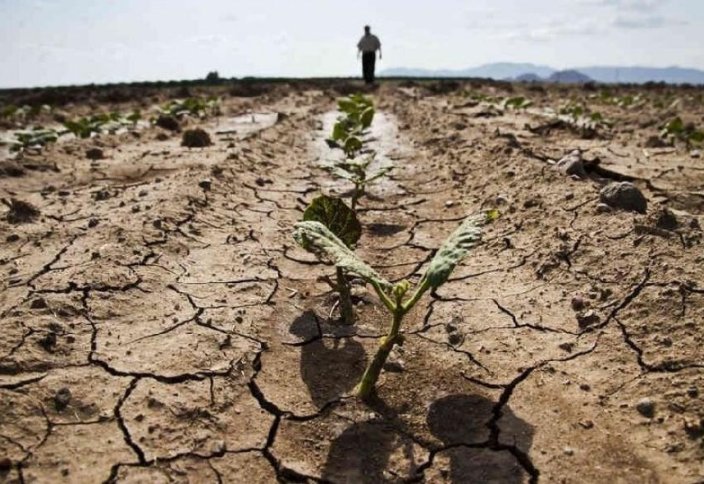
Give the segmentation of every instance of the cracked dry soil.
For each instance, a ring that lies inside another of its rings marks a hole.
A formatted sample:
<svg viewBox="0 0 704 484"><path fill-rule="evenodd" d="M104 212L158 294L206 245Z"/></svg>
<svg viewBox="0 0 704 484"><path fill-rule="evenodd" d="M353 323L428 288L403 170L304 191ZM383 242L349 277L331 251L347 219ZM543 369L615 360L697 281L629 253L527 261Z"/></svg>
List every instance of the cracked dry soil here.
<svg viewBox="0 0 704 484"><path fill-rule="evenodd" d="M332 272L294 245L290 229L319 190L342 190L321 167L322 117L334 108L335 86L280 85L249 99L226 97L223 116L247 111L284 113L273 126L215 136L221 119L193 122L213 134L213 145L199 150L180 147L180 137L153 127L141 132L59 143L18 163L56 168L0 178L1 196L30 202L41 211L36 219L19 225L0 220L0 482L502 482L701 482L704 478L704 340L704 255L701 232L704 165L684 148L643 148L665 113L649 104L636 110L600 105L616 127L587 140L567 130L532 131L542 120L534 111L493 112L466 99L455 85L383 83L372 95L378 109L396 121L393 191L371 189L359 212L365 229L357 252L391 279L417 278L443 239L467 213L496 205L504 214L443 288L423 300L405 322L405 344L394 352L374 400L365 405L348 396L388 322L372 291L357 284L359 323L344 327L328 316L335 300L320 277ZM648 214L597 210L599 188L611 178L633 180L649 200ZM510 88L528 95L538 107L554 106L569 97L588 98L582 88L531 88L477 82L470 87L495 95ZM580 180L560 174L548 163L577 148L604 169ZM662 230L656 223L664 206L676 211L677 226ZM704 110L701 101L681 103L684 115L701 121ZM85 160L85 149L99 145L105 159ZM667 95L659 90L642 92L649 101ZM692 91L674 89L675 96L692 96Z"/></svg>

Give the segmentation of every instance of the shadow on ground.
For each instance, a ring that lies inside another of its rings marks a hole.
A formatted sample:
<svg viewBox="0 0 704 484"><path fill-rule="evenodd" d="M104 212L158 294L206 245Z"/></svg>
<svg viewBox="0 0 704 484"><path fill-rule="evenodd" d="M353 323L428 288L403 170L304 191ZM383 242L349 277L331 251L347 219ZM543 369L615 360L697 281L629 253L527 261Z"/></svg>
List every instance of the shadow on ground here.
<svg viewBox="0 0 704 484"><path fill-rule="evenodd" d="M351 338L317 338L301 346L300 371L301 376L307 387L313 403L319 408L323 407L326 403L350 392L360 379L367 362L367 357L363 345ZM294 320L289 329L290 333L303 338L308 338L319 333L317 326L315 314L311 311L307 311Z"/></svg>
<svg viewBox="0 0 704 484"><path fill-rule="evenodd" d="M528 476L523 468L509 450L493 448L486 438L490 434L487 424L491 421L496 403L479 395L454 394L439 399L430 406L426 419L430 432L443 443L434 456L431 468L425 470L425 477L429 482L518 484L527 481ZM399 460L415 468L404 470L409 476L418 475L418 466L422 465L413 454L413 441L403 437L410 434L403 422L403 417L377 399L370 403L370 407L379 415L378 419L356 423L348 427L331 445L322 478L331 482L362 483L396 482L403 479L392 470L398 466ZM520 441L520 447L527 452L532 442L533 427L514 415L509 408L504 407L501 420Z"/></svg>

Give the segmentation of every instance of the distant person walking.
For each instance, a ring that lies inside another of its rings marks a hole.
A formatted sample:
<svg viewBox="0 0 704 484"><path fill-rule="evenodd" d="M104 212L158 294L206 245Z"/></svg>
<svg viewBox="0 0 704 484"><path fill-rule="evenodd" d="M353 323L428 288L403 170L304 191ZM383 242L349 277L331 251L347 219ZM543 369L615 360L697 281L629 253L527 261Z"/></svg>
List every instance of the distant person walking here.
<svg viewBox="0 0 704 484"><path fill-rule="evenodd" d="M375 77L375 73L376 51L379 50L379 59L381 60L382 57L381 44L377 36L370 33L370 26L366 25L364 28L365 33L357 44L358 50L358 59L361 53L363 70L363 76L366 83L370 84L374 83Z"/></svg>

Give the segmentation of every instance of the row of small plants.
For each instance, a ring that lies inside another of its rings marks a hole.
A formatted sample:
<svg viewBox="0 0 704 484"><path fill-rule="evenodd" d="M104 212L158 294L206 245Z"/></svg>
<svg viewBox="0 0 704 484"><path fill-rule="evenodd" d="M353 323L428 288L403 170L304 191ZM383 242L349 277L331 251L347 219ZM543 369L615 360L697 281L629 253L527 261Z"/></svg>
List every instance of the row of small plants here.
<svg viewBox="0 0 704 484"><path fill-rule="evenodd" d="M115 112L93 115L62 121L63 129L59 129L38 127L14 132L15 139L7 142L12 151L23 151L29 148L41 148L50 143L56 142L63 135L72 134L78 138L85 139L101 133L114 133L123 128L134 129L139 121L143 119L139 109L126 114ZM220 114L219 104L220 100L214 97L202 98L195 97L182 100L173 100L156 109L156 115L150 118L151 124L156 124L160 117L168 116L178 119L189 117L203 118ZM3 109L3 114L9 116L16 116L25 109L8 107Z"/></svg>
<svg viewBox="0 0 704 484"><path fill-rule="evenodd" d="M389 330L381 340L374 356L368 365L354 392L361 400L371 396L386 360L394 347L403 343L401 328L403 319L429 290L435 290L445 283L456 266L465 256L469 250L480 242L484 225L494 220L499 214L495 211L487 211L466 218L437 251L420 280L415 285L405 279L395 283L387 280L355 254L354 250L362 234L362 225L358 218L357 207L366 184L387 174L389 169L383 169L372 174L367 174L376 154L365 147L365 136L373 121L375 112L372 101L360 95L355 95L339 100L338 107L341 114L334 126L328 144L334 149L342 149L345 155L344 160L336 163L330 172L353 182L354 188L349 207L342 199L323 195L314 199L304 212L303 219L295 225L293 237L302 248L314 254L319 260L336 267L336 281L332 285L339 295L340 313L344 323L353 324L355 320L355 310L351 299L350 276L357 276L372 287L390 316Z"/></svg>

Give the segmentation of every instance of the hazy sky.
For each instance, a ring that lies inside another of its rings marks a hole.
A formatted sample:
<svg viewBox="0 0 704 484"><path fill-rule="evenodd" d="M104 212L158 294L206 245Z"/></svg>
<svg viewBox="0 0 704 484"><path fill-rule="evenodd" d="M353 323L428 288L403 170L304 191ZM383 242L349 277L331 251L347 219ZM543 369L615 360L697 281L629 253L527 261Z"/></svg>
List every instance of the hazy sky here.
<svg viewBox="0 0 704 484"><path fill-rule="evenodd" d="M369 22L382 41L384 58L379 67L464 68L495 61L515 61L548 64L558 68L591 65L627 65L704 67L704 0L357 0L351 1L315 0L0 0L0 87L48 85L117 81L200 78L211 70L218 70L222 76L300 76L357 75L356 46L364 24Z"/></svg>

